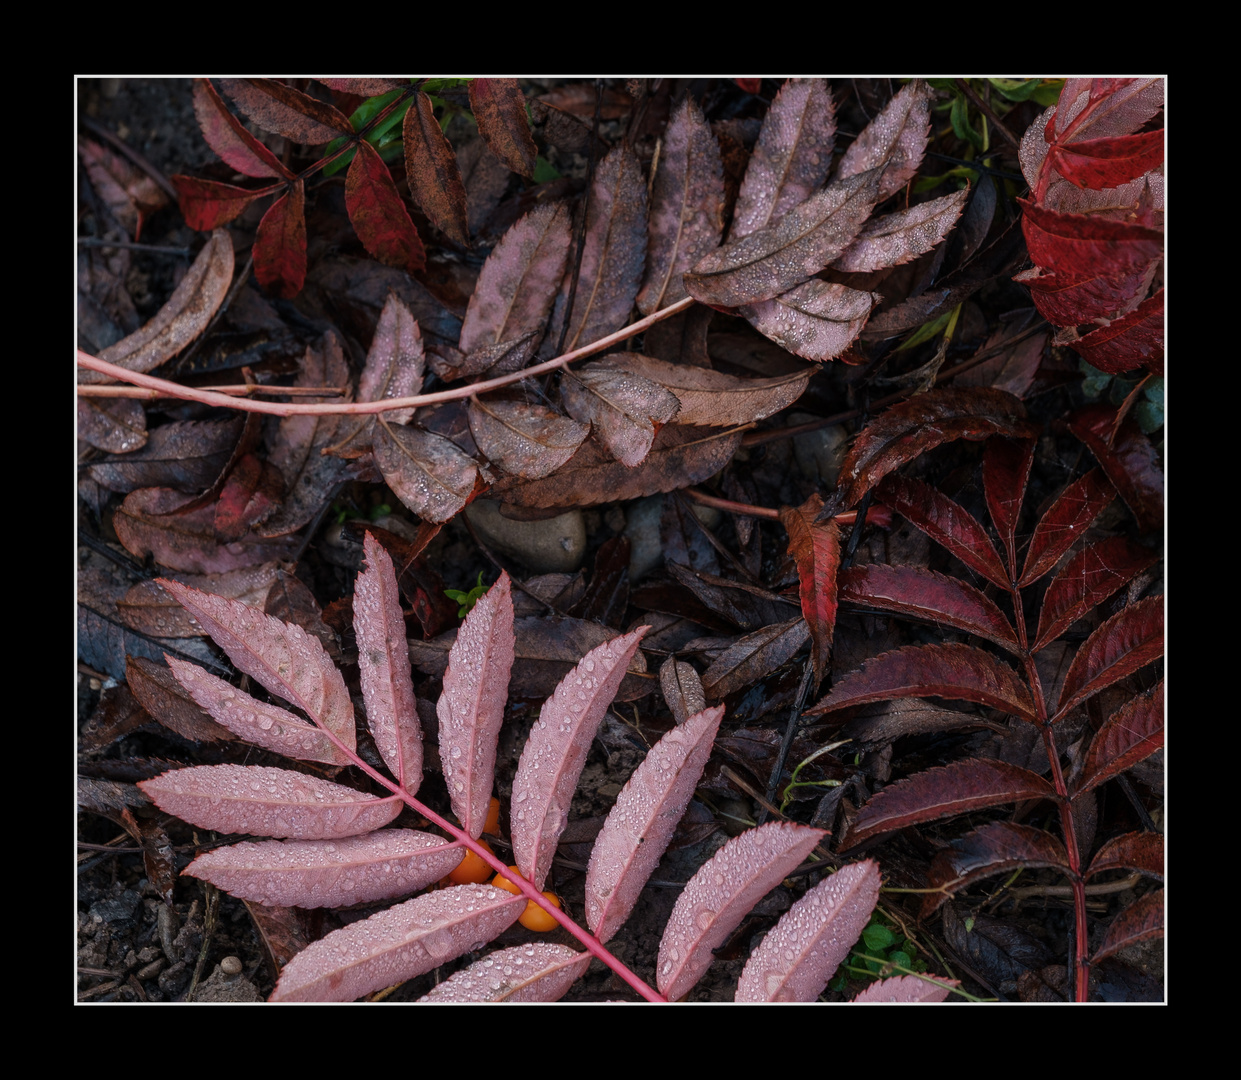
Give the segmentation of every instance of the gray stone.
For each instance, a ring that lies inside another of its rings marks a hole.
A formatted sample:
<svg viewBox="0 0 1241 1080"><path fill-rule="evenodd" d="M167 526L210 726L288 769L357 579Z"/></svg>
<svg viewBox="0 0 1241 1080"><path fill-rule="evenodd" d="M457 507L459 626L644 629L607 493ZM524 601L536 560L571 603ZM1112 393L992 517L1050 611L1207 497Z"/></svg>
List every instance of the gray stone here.
<svg viewBox="0 0 1241 1080"><path fill-rule="evenodd" d="M465 514L483 542L495 550L520 561L532 570L541 573L574 571L582 565L586 549L586 533L582 511L572 510L553 518L536 521L516 521L501 516L497 503L479 499L465 508Z"/></svg>

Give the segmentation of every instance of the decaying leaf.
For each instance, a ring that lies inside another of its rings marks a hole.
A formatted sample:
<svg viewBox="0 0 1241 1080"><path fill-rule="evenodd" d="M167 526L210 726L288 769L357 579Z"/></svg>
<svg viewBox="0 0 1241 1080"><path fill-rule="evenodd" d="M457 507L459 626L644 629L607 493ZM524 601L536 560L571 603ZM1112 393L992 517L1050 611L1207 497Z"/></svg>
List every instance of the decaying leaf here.
<svg viewBox="0 0 1241 1080"><path fill-rule="evenodd" d="M391 425L381 420L374 430L374 456L385 480L405 505L427 521L442 522L450 520L469 500L475 491L480 477L480 465L449 439L414 427Z"/></svg>
<svg viewBox="0 0 1241 1080"><path fill-rule="evenodd" d="M487 398L472 397L470 402L469 415L471 432L481 452L490 460L511 474L526 479L540 479L554 472L572 457L589 433L589 428L542 405L492 396Z"/></svg>
<svg viewBox="0 0 1241 1080"><path fill-rule="evenodd" d="M566 372L562 378L562 394L565 407L571 416L583 423L589 423L597 436L623 465L636 466L645 458L658 431L675 416L680 406L679 400L670 390L631 372L609 357L572 372Z"/></svg>

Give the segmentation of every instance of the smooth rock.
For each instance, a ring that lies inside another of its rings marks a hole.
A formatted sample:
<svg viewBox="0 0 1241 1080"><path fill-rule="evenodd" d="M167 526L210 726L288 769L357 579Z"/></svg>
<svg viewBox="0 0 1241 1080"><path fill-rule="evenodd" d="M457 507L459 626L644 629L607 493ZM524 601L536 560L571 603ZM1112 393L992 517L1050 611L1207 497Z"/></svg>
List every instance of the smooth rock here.
<svg viewBox="0 0 1241 1080"><path fill-rule="evenodd" d="M483 542L497 551L520 561L531 570L542 573L576 571L583 562L586 550L586 532L582 511L572 510L553 518L536 521L516 521L501 516L497 503L487 500L477 500L466 507L465 514Z"/></svg>
<svg viewBox="0 0 1241 1080"><path fill-rule="evenodd" d="M817 482L829 489L835 487L840 468L848 448L849 435L841 424L794 436L792 440L794 455L802 474L809 480ZM797 412L789 415L788 426L794 426L822 418L810 414Z"/></svg>

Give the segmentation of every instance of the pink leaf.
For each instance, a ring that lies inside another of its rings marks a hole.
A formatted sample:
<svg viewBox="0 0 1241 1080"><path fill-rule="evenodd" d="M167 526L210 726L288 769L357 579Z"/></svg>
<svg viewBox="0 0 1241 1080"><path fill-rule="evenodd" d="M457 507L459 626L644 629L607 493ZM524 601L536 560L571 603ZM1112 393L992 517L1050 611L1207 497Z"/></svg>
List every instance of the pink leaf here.
<svg viewBox="0 0 1241 1080"><path fill-rule="evenodd" d="M240 670L256 679L270 692L301 708L315 723L331 732L352 750L357 744L352 702L343 679L320 642L298 626L287 624L243 604L207 593L162 578L159 583L191 613Z"/></svg>
<svg viewBox="0 0 1241 1080"><path fill-rule="evenodd" d="M515 896L491 885L466 885L421 896L326 936L297 954L283 969L271 1001L352 1001L365 994L414 978L495 938L519 918L527 903L525 896Z"/></svg>
<svg viewBox="0 0 1241 1080"><path fill-rule="evenodd" d="M711 965L713 949L720 947L754 905L807 857L826 832L790 823L775 822L752 829L729 841L693 875L678 899L664 932L657 963L657 987L669 1000L676 1000L687 994Z"/></svg>
<svg viewBox="0 0 1241 1080"><path fill-rule="evenodd" d="M902 188L915 175L924 155L930 133L930 90L921 80L914 80L901 89L879 116L869 123L844 154L837 169L837 179L841 180L869 170L882 167L883 171L876 202L881 201Z"/></svg>
<svg viewBox="0 0 1241 1080"><path fill-rule="evenodd" d="M810 890L788 910L751 956L741 976L735 998L737 1002L777 1001L814 1002L865 929L879 896L880 878L878 864L868 860L843 867Z"/></svg>
<svg viewBox="0 0 1241 1080"><path fill-rule="evenodd" d="M624 923L663 855L704 771L724 709L719 706L704 710L666 733L653 747L622 789L600 832L591 855L586 882L586 909L588 925L602 943L610 939Z"/></svg>
<svg viewBox="0 0 1241 1080"><path fill-rule="evenodd" d="M460 863L466 849L439 836L408 829L385 830L331 840L305 840L245 842L201 854L184 873L205 880L238 897L269 906L340 907L410 895L445 876Z"/></svg>
<svg viewBox="0 0 1241 1080"><path fill-rule="evenodd" d="M419 1001L436 1003L499 1002L549 1002L559 1000L574 982L585 973L591 958L589 953L576 951L566 946L544 942L534 942L492 953L442 982Z"/></svg>
<svg viewBox="0 0 1241 1080"><path fill-rule="evenodd" d="M222 725L249 742L294 759L316 761L343 766L350 763L349 757L332 742L324 731L282 708L261 702L196 665L166 656L169 667L177 680L198 705Z"/></svg>
<svg viewBox="0 0 1241 1080"><path fill-rule="evenodd" d="M562 680L545 704L524 748L513 783L511 829L515 860L523 875L541 889L549 870L559 837L567 822L571 801L594 735L617 691L642 638L649 628L644 626L595 648Z"/></svg>
<svg viewBox="0 0 1241 1080"><path fill-rule="evenodd" d="M961 216L969 191L965 189L953 194L918 204L908 209L877 217L864 225L850 245L832 264L833 269L843 272L861 273L879 270L904 264L929 251L942 241Z"/></svg>
<svg viewBox="0 0 1241 1080"><path fill-rule="evenodd" d="M138 785L163 810L201 828L300 839L333 839L373 831L391 822L404 806L398 798L381 799L354 789L289 770L261 766L219 765L173 770Z"/></svg>
<svg viewBox="0 0 1241 1080"><path fill-rule="evenodd" d="M450 651L442 692L438 705L440 755L453 810L465 831L476 838L482 833L492 793L497 748L514 658L513 612L510 577L503 571L498 581L481 597L467 616Z"/></svg>
<svg viewBox="0 0 1241 1080"><path fill-rule="evenodd" d="M391 557L368 531L363 542L367 568L356 578L353 606L360 678L367 711L367 721L384 762L411 795L417 792L422 776L422 745L407 642L397 583Z"/></svg>
<svg viewBox="0 0 1241 1080"><path fill-rule="evenodd" d="M959 985L958 980L940 980L916 976L897 976L878 981L869 986L854 999L852 1003L928 1003L941 1002L946 999L951 989Z"/></svg>

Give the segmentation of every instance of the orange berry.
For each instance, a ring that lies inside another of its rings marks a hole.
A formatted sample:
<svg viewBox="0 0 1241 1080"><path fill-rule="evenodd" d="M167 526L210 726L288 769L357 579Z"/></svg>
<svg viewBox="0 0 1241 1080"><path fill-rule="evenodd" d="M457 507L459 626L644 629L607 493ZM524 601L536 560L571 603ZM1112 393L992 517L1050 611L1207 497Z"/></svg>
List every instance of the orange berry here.
<svg viewBox="0 0 1241 1080"><path fill-rule="evenodd" d="M534 932L544 933L553 930L559 925L554 917L531 900L527 906L525 911L519 919L521 925ZM542 893L557 909L562 907L559 897L550 891Z"/></svg>
<svg viewBox="0 0 1241 1080"><path fill-rule="evenodd" d="M492 797L489 803L489 808L482 832L493 835L499 835L500 809L500 804L498 798Z"/></svg>
<svg viewBox="0 0 1241 1080"><path fill-rule="evenodd" d="M497 873L491 882L492 885L514 894L517 895L521 893L520 887L507 877ZM508 868L516 876L520 876L520 872L517 866L513 865Z"/></svg>
<svg viewBox="0 0 1241 1080"><path fill-rule="evenodd" d="M464 858L452 872L447 876L447 880L454 885L485 883L493 872L491 866L477 854L467 849ZM477 841L490 852L492 850L486 841Z"/></svg>

